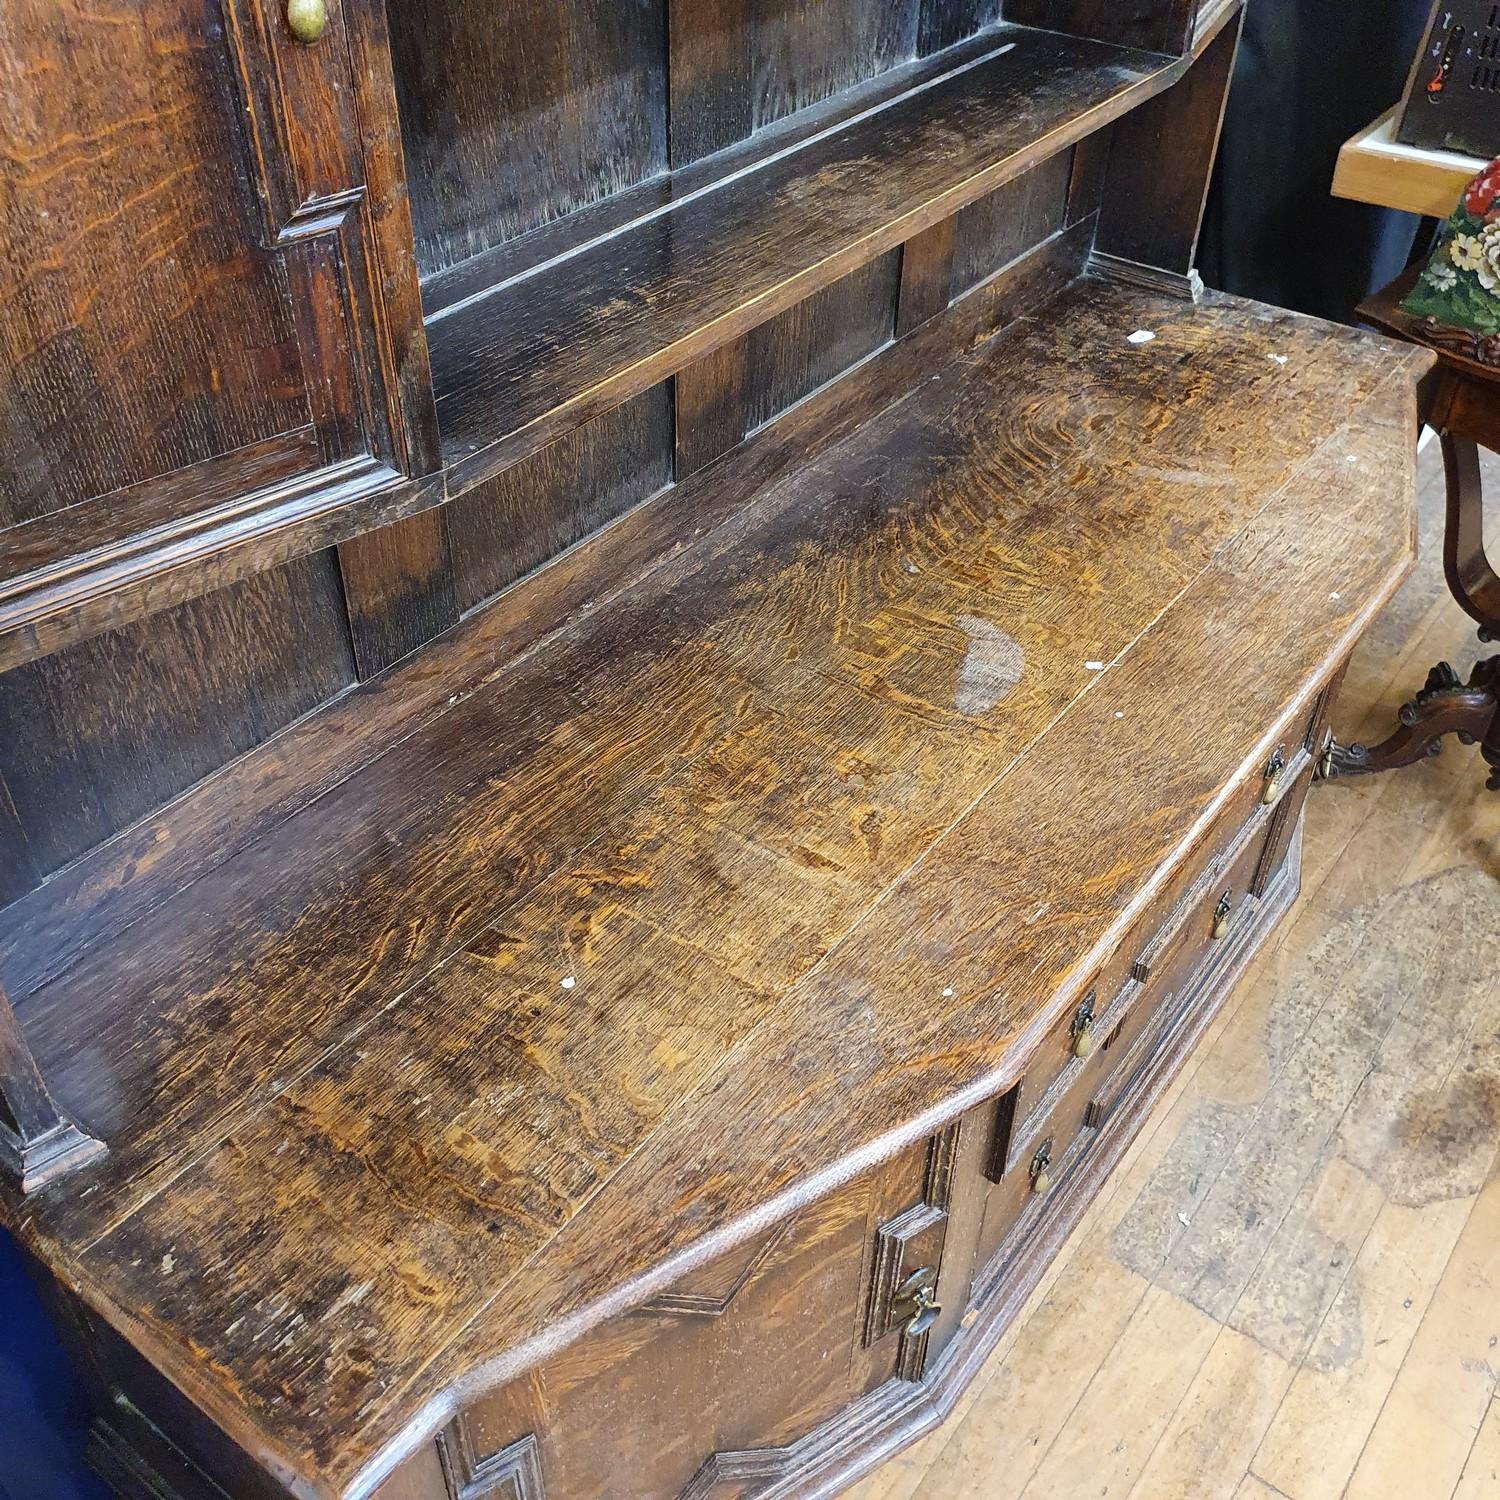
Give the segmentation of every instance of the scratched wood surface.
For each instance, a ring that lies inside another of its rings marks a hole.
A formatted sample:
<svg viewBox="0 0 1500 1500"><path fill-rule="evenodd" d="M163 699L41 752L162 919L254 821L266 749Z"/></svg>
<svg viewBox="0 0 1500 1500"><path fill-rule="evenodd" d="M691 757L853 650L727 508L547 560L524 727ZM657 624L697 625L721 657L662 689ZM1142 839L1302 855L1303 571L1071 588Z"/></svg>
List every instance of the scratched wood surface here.
<svg viewBox="0 0 1500 1500"><path fill-rule="evenodd" d="M428 333L444 452L454 487L474 482L520 452L566 430L754 326L1091 132L1171 82L1184 64L1076 39L1020 31L988 33L996 54L804 148L582 250L429 321Z"/></svg>
<svg viewBox="0 0 1500 1500"><path fill-rule="evenodd" d="M790 474L702 542L430 722L22 1003L23 1024L60 1102L113 1148L102 1164L6 1210L6 1221L248 1447L335 1487L349 1483L432 1395L486 1361L496 1376L597 1315L596 1302L743 1234L747 1216L830 1187L1016 1076L1050 1013L1121 937L1148 881L1172 864L1236 771L1264 760L1267 737L1336 660L1405 565L1404 490L1415 356L1323 324L1222 298L1191 306L1087 279ZM527 1298L501 1295L525 1271Z"/></svg>
<svg viewBox="0 0 1500 1500"><path fill-rule="evenodd" d="M1302 903L1168 1097L948 1423L851 1492L851 1500L1001 1500L1107 1495L1132 1500L1492 1499L1500 1493L1500 886L1500 799L1485 790L1478 754L1451 744L1438 759L1396 776L1315 788L1308 813ZM1381 732L1435 659L1446 658L1465 671L1482 648L1447 594L1441 572L1442 475L1435 443L1424 457L1420 512L1422 565L1377 620L1354 657L1335 717L1341 739Z"/></svg>

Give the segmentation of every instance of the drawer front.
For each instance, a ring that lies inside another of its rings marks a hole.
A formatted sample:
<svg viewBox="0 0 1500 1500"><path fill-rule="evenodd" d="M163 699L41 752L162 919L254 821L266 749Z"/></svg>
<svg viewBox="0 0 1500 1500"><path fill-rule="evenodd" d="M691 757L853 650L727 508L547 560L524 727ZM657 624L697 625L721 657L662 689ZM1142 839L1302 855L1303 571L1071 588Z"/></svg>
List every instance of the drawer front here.
<svg viewBox="0 0 1500 1500"><path fill-rule="evenodd" d="M1296 727L1269 757L1258 776L1248 777L1236 788L1199 854L1170 879L1141 920L1140 931L1156 934L1172 924L1173 917L1209 867L1223 862L1238 847L1250 828L1269 829L1279 809L1304 793L1314 765L1312 746L1319 719L1316 705L1299 718ZM1076 1023L1081 1025L1089 1012L1096 1018L1095 1035L1104 1035L1097 1020L1103 1004L1132 974L1143 953L1126 943L1098 975L1091 999L1044 1043L1026 1071L1019 1108L1028 1116L1075 1060Z"/></svg>
<svg viewBox="0 0 1500 1500"><path fill-rule="evenodd" d="M1237 937L1254 930L1265 887L1286 849L1286 833L1299 816L1312 774L1311 740L1316 718L1310 713L1293 752L1281 752L1268 797L1269 775L1238 789L1201 857L1172 882L1143 925L1150 936L1140 945L1126 944L1104 970L1086 1000L1058 1028L1018 1086L998 1105L989 1194L980 1235L979 1264L1005 1258L1043 1212L1046 1199L1077 1163L1138 1078L1189 1019L1183 1007L1214 988L1206 980L1227 967L1238 949Z"/></svg>
<svg viewBox="0 0 1500 1500"><path fill-rule="evenodd" d="M551 1500L651 1500L722 1492L746 1498L777 1481L782 1450L887 1381L919 1377L938 1324L957 1126L806 1208L771 1231L695 1270L636 1310L606 1323L519 1379L472 1402L439 1439L440 1460L458 1495L510 1494L502 1479L514 1472ZM966 1287L955 1286L951 1299L961 1304Z"/></svg>

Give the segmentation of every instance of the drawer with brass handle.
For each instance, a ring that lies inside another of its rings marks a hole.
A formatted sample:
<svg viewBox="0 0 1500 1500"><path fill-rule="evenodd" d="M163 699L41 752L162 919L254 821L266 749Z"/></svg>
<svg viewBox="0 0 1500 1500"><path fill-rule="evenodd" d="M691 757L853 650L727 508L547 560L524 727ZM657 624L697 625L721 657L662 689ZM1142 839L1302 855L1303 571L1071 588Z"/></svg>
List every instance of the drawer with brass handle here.
<svg viewBox="0 0 1500 1500"><path fill-rule="evenodd" d="M1251 860L1248 872L1227 873L1230 861L1239 862L1248 839L1263 850L1274 827L1284 818L1293 818L1313 774L1313 757L1307 746L1290 736L1270 754L1258 772L1241 779L1194 858L1186 863L1165 883L1137 924L1144 937L1124 943L1101 968L1085 996L1043 1042L1023 1075L1018 1114L1032 1119L1040 1102L1054 1091L1060 1079L1095 1051L1106 1033L1100 1018L1104 1006L1132 977L1144 981L1154 965L1160 965L1182 931L1182 913L1189 904L1200 902L1204 880L1221 882L1213 900L1229 895L1229 910L1213 919L1225 938L1235 925L1235 904L1257 876L1258 862ZM1314 732L1310 722L1298 734Z"/></svg>

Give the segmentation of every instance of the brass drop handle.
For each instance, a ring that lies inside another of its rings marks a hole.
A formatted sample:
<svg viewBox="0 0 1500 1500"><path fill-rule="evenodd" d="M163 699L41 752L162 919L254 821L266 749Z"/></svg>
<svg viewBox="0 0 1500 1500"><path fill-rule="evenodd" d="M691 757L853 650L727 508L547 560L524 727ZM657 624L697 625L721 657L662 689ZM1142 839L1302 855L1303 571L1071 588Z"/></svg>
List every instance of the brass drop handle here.
<svg viewBox="0 0 1500 1500"><path fill-rule="evenodd" d="M321 38L326 28L327 16L325 0L287 0L286 11L287 24L294 38L302 44L311 45Z"/></svg>
<svg viewBox="0 0 1500 1500"><path fill-rule="evenodd" d="M1092 1054L1095 1044L1095 1009L1096 993L1091 991L1080 1004L1072 1022L1071 1031L1071 1049L1074 1056L1080 1059L1086 1059Z"/></svg>
<svg viewBox="0 0 1500 1500"><path fill-rule="evenodd" d="M1220 941L1227 937L1230 929L1230 918L1233 908L1231 893L1226 891L1221 897L1215 908L1212 936L1215 941Z"/></svg>
<svg viewBox="0 0 1500 1500"><path fill-rule="evenodd" d="M1029 1173L1032 1192L1037 1195L1045 1195L1052 1185L1051 1165L1053 1141L1049 1137L1037 1150L1030 1164Z"/></svg>
<svg viewBox="0 0 1500 1500"><path fill-rule="evenodd" d="M912 1273L897 1289L891 1308L891 1326L904 1325L901 1329L903 1336L914 1339L928 1332L940 1316L942 1309L936 1298L936 1270L932 1267L924 1267Z"/></svg>
<svg viewBox="0 0 1500 1500"><path fill-rule="evenodd" d="M1262 801L1264 805L1273 806L1279 801L1284 788L1286 764L1284 747L1278 747L1271 757L1266 770Z"/></svg>
<svg viewBox="0 0 1500 1500"><path fill-rule="evenodd" d="M1331 730L1326 732L1324 745L1319 758L1317 769L1317 775L1319 780L1327 780L1333 778L1337 742Z"/></svg>

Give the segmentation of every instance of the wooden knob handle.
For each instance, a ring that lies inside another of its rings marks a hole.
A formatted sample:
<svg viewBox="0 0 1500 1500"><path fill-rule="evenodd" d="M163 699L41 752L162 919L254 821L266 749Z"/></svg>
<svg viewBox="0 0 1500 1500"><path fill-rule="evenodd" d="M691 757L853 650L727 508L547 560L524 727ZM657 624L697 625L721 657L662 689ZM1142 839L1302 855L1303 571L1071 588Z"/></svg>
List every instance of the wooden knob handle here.
<svg viewBox="0 0 1500 1500"><path fill-rule="evenodd" d="M309 45L318 41L326 30L327 16L325 0L287 0L286 17L289 29L298 42Z"/></svg>

